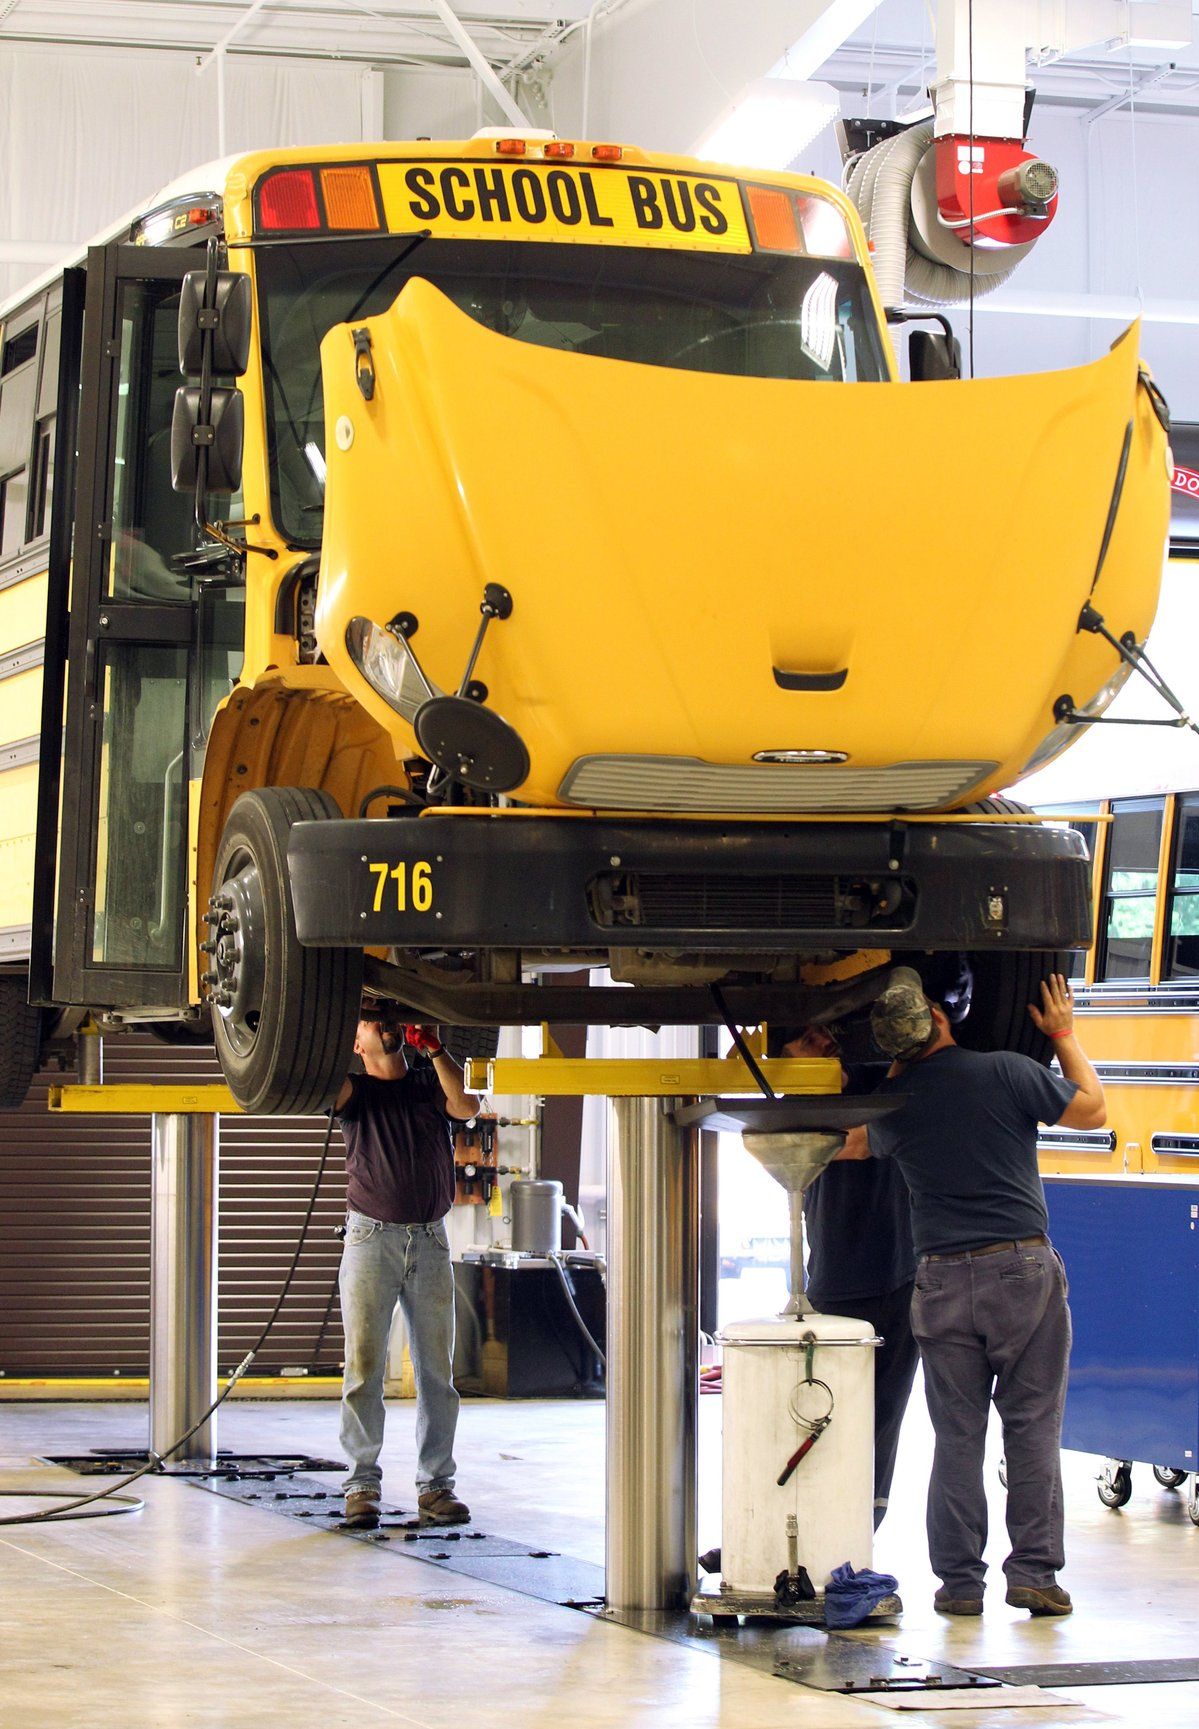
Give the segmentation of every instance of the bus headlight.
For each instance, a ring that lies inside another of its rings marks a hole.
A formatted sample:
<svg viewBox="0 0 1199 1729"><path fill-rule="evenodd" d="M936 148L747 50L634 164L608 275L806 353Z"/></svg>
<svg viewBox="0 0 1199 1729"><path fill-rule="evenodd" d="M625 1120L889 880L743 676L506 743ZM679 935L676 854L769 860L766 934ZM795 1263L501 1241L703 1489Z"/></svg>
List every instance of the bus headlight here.
<svg viewBox="0 0 1199 1729"><path fill-rule="evenodd" d="M1059 755L1078 734L1080 721L1060 723L1046 736L1020 772L1021 778L1045 767ZM1115 671L1100 689L1086 704L1078 705L1077 712L1088 720L1100 718L1131 675L1133 667L1122 661Z"/></svg>
<svg viewBox="0 0 1199 1729"><path fill-rule="evenodd" d="M414 666L403 639L389 630L364 617L358 616L351 619L346 629L345 642L350 658L374 691L406 720L411 721L429 693Z"/></svg>

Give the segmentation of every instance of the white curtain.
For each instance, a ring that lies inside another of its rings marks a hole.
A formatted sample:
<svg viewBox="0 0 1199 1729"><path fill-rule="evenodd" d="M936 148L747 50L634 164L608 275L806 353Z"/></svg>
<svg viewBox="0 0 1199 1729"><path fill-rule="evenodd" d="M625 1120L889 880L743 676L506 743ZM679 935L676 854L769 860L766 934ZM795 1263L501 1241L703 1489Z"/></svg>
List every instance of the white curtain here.
<svg viewBox="0 0 1199 1729"><path fill-rule="evenodd" d="M48 267L26 255L29 247L68 250L80 247L175 178L218 156L218 91L215 65L199 74L192 56L169 53L63 49L51 52L16 45L0 48L0 138L4 154L0 189L0 302ZM281 145L360 141L370 70L333 63L278 61L232 55L226 61L226 149L230 153ZM21 262L10 257L14 241L27 250Z"/></svg>

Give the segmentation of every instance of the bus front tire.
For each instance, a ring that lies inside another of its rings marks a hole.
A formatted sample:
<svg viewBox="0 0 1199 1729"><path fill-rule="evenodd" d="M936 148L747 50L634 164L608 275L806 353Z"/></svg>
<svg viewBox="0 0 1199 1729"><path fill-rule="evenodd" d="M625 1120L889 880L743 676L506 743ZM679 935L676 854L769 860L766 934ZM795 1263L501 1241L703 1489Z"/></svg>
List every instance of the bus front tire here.
<svg viewBox="0 0 1199 1729"><path fill-rule="evenodd" d="M42 1011L28 1003L28 982L25 973L0 975L0 1109L18 1109L23 1105L40 1061L42 1041Z"/></svg>
<svg viewBox="0 0 1199 1729"><path fill-rule="evenodd" d="M1068 977L1075 956L1069 951L971 951L967 956L973 977L970 1011L954 1032L955 1040L964 1047L984 1051L1009 1051L1028 1056L1047 1067L1053 1055L1053 1042L1038 1030L1028 1012L1029 1003L1041 1006L1040 984L1054 971ZM996 815L1031 815L1029 807L1015 800L997 797L977 801L958 814Z"/></svg>
<svg viewBox="0 0 1199 1729"><path fill-rule="evenodd" d="M341 818L339 807L327 792L304 788L264 788L242 794L231 809L217 855L209 920L218 949L212 960L214 1041L225 1078L241 1109L252 1114L312 1115L330 1107L348 1071L358 1017L363 973L362 950L305 948L297 938L287 859L288 835L294 822Z"/></svg>

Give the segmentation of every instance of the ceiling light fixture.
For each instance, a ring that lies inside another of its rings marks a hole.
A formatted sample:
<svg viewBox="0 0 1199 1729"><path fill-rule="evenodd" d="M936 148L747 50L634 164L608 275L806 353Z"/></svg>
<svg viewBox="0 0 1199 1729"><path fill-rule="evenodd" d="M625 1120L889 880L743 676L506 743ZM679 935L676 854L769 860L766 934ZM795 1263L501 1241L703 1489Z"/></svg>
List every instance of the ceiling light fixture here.
<svg viewBox="0 0 1199 1729"><path fill-rule="evenodd" d="M764 78L749 84L734 102L701 137L690 153L705 159L764 169L785 169L808 144L840 114L840 95L832 85L819 81Z"/></svg>

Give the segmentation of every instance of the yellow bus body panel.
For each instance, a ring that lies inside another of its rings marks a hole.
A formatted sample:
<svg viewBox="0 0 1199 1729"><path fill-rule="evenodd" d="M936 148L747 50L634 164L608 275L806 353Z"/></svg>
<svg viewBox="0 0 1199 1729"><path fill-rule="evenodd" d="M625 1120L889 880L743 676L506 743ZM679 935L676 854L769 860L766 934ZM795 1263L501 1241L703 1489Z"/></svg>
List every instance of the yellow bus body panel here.
<svg viewBox="0 0 1199 1729"><path fill-rule="evenodd" d="M17 935L28 927L31 920L33 859L38 767L35 762L0 772L0 933L9 932L11 942L18 948L22 947Z"/></svg>
<svg viewBox="0 0 1199 1729"><path fill-rule="evenodd" d="M0 939L8 956L24 956L31 917L38 766L36 762L19 762L16 766L0 767ZM46 575L34 574L0 591L0 654L9 655L38 650L45 631ZM3 764L5 747L38 738L41 727L42 668L36 663L0 679L0 760Z"/></svg>
<svg viewBox="0 0 1199 1729"><path fill-rule="evenodd" d="M515 601L511 619L492 626L476 674L529 749L532 768L516 797L554 805L571 764L588 755L677 757L744 766L764 749L843 751L855 767L952 761L982 765L960 797L1012 782L1051 727L1058 695L1086 703L1117 668L1111 648L1075 627L1092 585L1127 423L1134 426L1123 499L1095 601L1116 632L1146 635L1157 601L1169 505L1166 438L1139 383L1135 331L1098 362L1067 371L965 382L844 384L714 375L534 348L483 329L423 279L411 280L387 312L367 321L377 382L370 402L357 388L351 327L335 326L322 343L328 469L317 634L330 665L392 736L399 755L414 753L410 726L369 687L348 657L344 633L356 615L382 625L405 609L420 619L414 647L436 685L456 690L477 625L484 583L504 583ZM781 689L777 674L841 674L839 690Z"/></svg>

